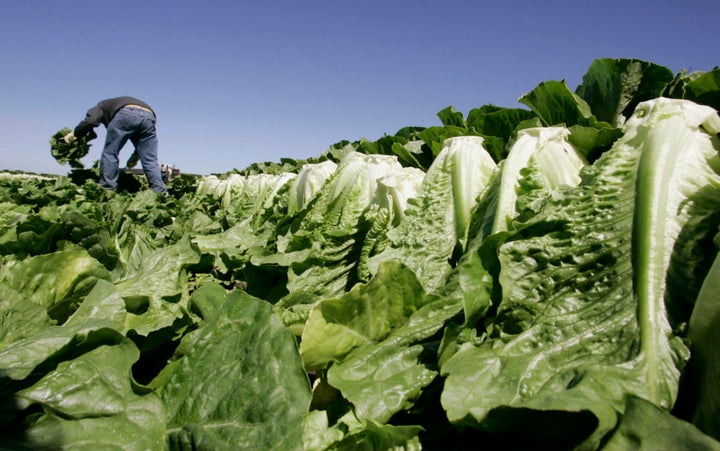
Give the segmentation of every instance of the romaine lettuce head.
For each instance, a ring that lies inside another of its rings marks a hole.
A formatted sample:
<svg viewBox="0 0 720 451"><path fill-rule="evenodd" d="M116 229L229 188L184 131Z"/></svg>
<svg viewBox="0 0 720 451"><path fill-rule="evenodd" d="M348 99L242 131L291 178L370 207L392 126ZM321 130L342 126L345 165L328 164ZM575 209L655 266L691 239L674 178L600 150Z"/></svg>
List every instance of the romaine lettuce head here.
<svg viewBox="0 0 720 451"><path fill-rule="evenodd" d="M71 168L85 168L80 160L89 153L90 146L88 137L77 138L71 135L69 140L65 138L72 133L72 129L66 127L61 129L50 138L51 154L61 165L69 164Z"/></svg>
<svg viewBox="0 0 720 451"><path fill-rule="evenodd" d="M580 182L579 170L588 164L585 158L568 142L569 130L563 127L534 127L519 131L516 139L510 149L508 156L504 162L497 194L498 198L493 229L493 234L507 230L508 223L518 215L516 204L519 191L523 189L521 179L534 169L541 181L541 185L547 193L561 186L577 186Z"/></svg>
<svg viewBox="0 0 720 451"><path fill-rule="evenodd" d="M247 221L254 227L258 227L268 219L266 218L275 214L275 209L280 209L285 212L287 202L285 195L290 182L297 177L297 173L284 172L277 174L260 174L242 175L234 173L221 178L213 175L202 178L197 184L195 198L199 203L204 197L220 203L222 218L232 225Z"/></svg>
<svg viewBox="0 0 720 451"><path fill-rule="evenodd" d="M563 127L533 127L518 131L516 138L510 145L507 158L500 162L492 172L487 188L483 191L471 216L465 250L442 289L444 296L463 299L466 321L473 324L490 306L489 292L494 288L488 278L487 268L483 267L477 251L489 235L507 231L510 224L520 215L531 215L542 206L546 198L556 190L576 186L581 182L580 170L587 165L586 158L568 142L569 130Z"/></svg>
<svg viewBox="0 0 720 451"><path fill-rule="evenodd" d="M406 171L395 156L350 152L343 157L337 168L328 178L304 211L292 218L293 222L284 234L277 236L277 253L252 256L252 263L257 266L270 265L288 268L287 296L282 305L293 305L301 298L304 305L323 297L334 297L343 293L357 281L356 269L358 257L364 244L364 240L374 221L372 216L377 214L377 210L393 202L388 196L387 190L381 189L382 181L394 176L402 177Z"/></svg>
<svg viewBox="0 0 720 451"><path fill-rule="evenodd" d="M478 197L486 187L496 166L495 162L483 146L483 138L476 136L460 136L446 139L444 147L427 172L416 199L409 199L404 219L387 233L390 243L386 248L369 259L369 268L374 274L382 261L395 260L401 262L413 270L427 291L433 291L443 283L451 268L451 262L455 248L464 248L472 212L476 206Z"/></svg>
<svg viewBox="0 0 720 451"><path fill-rule="evenodd" d="M337 163L331 160L327 160L320 163L306 164L302 166L297 176L292 182L288 196L288 215L293 215L304 209L322 187L328 178L334 173L337 168Z"/></svg>
<svg viewBox="0 0 720 451"><path fill-rule="evenodd" d="M596 447L603 435L614 427L628 395L636 395L664 409L672 409L677 395L681 370L689 357L688 349L678 333L707 271L706 243L717 231L720 202L720 180L718 160L717 113L712 109L688 101L661 99L640 103L625 127L625 135L591 166L582 171L580 185L554 191L535 214L510 222L508 231L490 236L479 250L500 288L494 300L496 308L479 326L485 335L475 343L464 343L442 366L441 371L447 378L441 400L451 421L493 431L506 431L519 421L544 421L536 430L537 434ZM566 435L569 421L574 434Z"/></svg>
<svg viewBox="0 0 720 451"><path fill-rule="evenodd" d="M378 201L381 208L385 208L392 213L393 220L393 224L396 225L400 223L404 217L410 199L417 197L425 177L425 172L417 168L409 167L405 167L400 171L384 177L378 180Z"/></svg>

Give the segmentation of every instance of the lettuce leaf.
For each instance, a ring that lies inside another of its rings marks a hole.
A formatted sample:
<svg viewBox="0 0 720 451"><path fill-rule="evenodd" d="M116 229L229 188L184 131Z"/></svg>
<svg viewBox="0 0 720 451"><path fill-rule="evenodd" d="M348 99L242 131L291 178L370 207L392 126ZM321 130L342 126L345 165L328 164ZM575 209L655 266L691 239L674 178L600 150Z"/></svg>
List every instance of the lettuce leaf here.
<svg viewBox="0 0 720 451"><path fill-rule="evenodd" d="M431 362L437 344L430 340L460 309L460 304L432 295L426 294L413 272L399 262L390 260L382 263L376 276L366 285L358 285L341 298L321 301L312 310L302 335L300 351L307 369L322 370L327 367L327 382L339 390L355 407L355 413L359 419L387 422L393 414L411 407L424 388L438 376Z"/></svg>
<svg viewBox="0 0 720 451"><path fill-rule="evenodd" d="M623 125L628 117L630 117L639 103L659 97L665 86L673 79L673 74L668 68L649 62L633 59L622 59L600 58L593 61L583 78L582 83L576 88L576 93L587 102L596 118L601 121L619 126Z"/></svg>
<svg viewBox="0 0 720 451"><path fill-rule="evenodd" d="M689 321L688 328L688 336L691 341L692 357L687 370L687 387L688 396L692 401L688 405L695 405L692 414L692 421L699 429L715 438L720 439L720 388L718 382L720 378L720 254L718 254L703 283Z"/></svg>
<svg viewBox="0 0 720 451"><path fill-rule="evenodd" d="M37 255L24 260L7 262L2 268L3 275L0 283L8 289L13 290L26 300L34 303L46 309L48 316L61 323L65 322L69 316L73 313L99 280L111 280L111 275L105 267L83 249L73 249L65 251L60 251L50 254Z"/></svg>
<svg viewBox="0 0 720 451"><path fill-rule="evenodd" d="M124 262L125 271L122 277L115 282L128 307L128 316L125 326L126 330L132 330L145 337L152 332L172 325L177 319L185 316L188 300L187 285L187 268L200 260L199 252L192 244L187 235L177 243L157 249L152 245L145 232L138 230L135 235L134 245L128 253ZM147 290L147 286L153 286L152 292Z"/></svg>
<svg viewBox="0 0 720 451"><path fill-rule="evenodd" d="M603 447L603 451L622 451L630 449L669 449L720 450L720 444L700 431L692 425L673 416L668 412L641 398L629 395L619 427L611 433Z"/></svg>
<svg viewBox="0 0 720 451"><path fill-rule="evenodd" d="M227 448L302 449L302 418L308 410L311 396L309 382L298 353L295 338L272 312L272 306L241 291L233 291L225 300L215 316L192 341L186 353L163 373L160 393L167 410L167 437L170 448Z"/></svg>

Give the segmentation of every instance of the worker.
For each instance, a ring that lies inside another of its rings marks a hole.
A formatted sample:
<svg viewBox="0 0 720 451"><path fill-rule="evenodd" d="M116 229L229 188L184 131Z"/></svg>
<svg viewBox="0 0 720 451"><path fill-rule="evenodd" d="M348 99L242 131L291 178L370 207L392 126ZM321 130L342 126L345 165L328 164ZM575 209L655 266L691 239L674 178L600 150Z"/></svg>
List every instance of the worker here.
<svg viewBox="0 0 720 451"><path fill-rule="evenodd" d="M98 136L93 129L102 123L106 128L106 138L99 164L100 185L109 190L116 191L119 174L119 153L129 139L135 147L135 151L128 161L127 167L133 167L139 159L150 187L153 191L166 195L167 188L163 179L158 159L158 141L156 133L156 115L152 108L146 103L139 99L127 96L104 99L88 110L85 118L65 137L66 141L87 136L90 141Z"/></svg>

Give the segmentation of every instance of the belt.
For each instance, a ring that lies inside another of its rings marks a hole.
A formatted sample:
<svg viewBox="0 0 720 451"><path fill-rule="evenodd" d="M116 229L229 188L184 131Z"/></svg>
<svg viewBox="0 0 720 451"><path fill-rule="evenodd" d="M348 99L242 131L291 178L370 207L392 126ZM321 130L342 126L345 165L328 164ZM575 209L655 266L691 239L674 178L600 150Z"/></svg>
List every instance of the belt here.
<svg viewBox="0 0 720 451"><path fill-rule="evenodd" d="M150 109L140 105L131 104L123 106L123 108L132 108L142 110L153 114L154 116L154 112Z"/></svg>

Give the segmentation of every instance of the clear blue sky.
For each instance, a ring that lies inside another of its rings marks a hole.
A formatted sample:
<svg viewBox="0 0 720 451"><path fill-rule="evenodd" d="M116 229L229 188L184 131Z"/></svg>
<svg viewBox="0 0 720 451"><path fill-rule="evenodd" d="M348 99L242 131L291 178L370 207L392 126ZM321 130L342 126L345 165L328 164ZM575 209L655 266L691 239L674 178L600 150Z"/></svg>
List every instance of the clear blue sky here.
<svg viewBox="0 0 720 451"><path fill-rule="evenodd" d="M314 157L339 140L378 139L403 127L440 125L436 112L451 105L463 113L488 103L508 107L522 107L516 99L542 81L565 79L574 90L594 59L604 57L633 57L661 64L673 70L709 70L720 63L720 3L716 0L574 1L390 0L175 1L135 0L104 2L81 0L21 0L4 2L0 19L0 168L66 175L70 168L58 164L50 154L49 137L63 127L73 128L100 99L128 94L145 100L157 110L161 161L188 173L222 173L257 162ZM89 155L82 160L88 167L99 158L106 132L101 125ZM132 146L128 144L120 159L130 155Z"/></svg>

